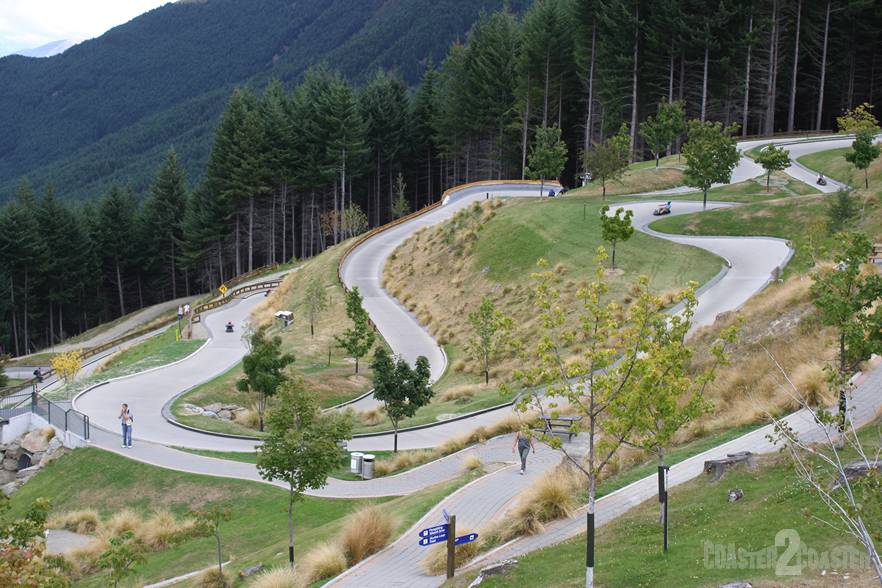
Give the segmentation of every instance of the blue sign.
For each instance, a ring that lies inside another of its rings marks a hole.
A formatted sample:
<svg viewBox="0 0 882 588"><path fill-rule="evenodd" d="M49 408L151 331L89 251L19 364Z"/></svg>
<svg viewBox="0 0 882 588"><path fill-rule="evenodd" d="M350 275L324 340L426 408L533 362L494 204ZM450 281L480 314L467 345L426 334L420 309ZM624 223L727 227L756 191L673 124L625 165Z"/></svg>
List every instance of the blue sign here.
<svg viewBox="0 0 882 588"><path fill-rule="evenodd" d="M446 509L442 509L443 515L444 518L446 522L449 522L449 515Z"/></svg>
<svg viewBox="0 0 882 588"><path fill-rule="evenodd" d="M459 545L469 543L475 541L478 537L478 533L472 533L455 538L454 544Z"/></svg>
<svg viewBox="0 0 882 588"><path fill-rule="evenodd" d="M419 532L420 540L418 545L425 546L448 540L448 524L443 524L424 529Z"/></svg>

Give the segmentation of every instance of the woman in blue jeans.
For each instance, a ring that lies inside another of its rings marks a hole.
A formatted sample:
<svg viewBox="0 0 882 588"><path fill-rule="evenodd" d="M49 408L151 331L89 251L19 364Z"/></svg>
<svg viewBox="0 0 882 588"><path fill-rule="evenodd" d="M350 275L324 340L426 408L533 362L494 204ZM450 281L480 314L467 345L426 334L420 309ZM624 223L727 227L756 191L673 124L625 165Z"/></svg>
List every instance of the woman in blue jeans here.
<svg viewBox="0 0 882 588"><path fill-rule="evenodd" d="M132 432L133 416L127 404L123 402L119 418L121 422L122 436L122 448L132 448L132 443L131 436Z"/></svg>
<svg viewBox="0 0 882 588"><path fill-rule="evenodd" d="M516 447L517 447L521 462L520 474L523 475L526 468L526 463L531 447L534 453L536 452L535 442L532 436L529 437L520 431L518 431L515 436L512 447L512 452L514 452Z"/></svg>

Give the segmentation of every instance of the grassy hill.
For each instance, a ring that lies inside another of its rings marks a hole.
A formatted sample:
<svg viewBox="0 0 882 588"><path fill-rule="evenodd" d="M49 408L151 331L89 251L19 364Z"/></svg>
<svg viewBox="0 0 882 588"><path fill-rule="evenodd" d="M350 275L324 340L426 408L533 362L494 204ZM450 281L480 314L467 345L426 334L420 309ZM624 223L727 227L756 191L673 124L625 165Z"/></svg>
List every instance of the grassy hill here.
<svg viewBox="0 0 882 588"><path fill-rule="evenodd" d="M502 0L438 1L359 0L306 0L294 3L284 0L212 0L208 2L178 2L166 4L56 56L42 59L12 56L0 59L0 76L4 88L0 98L0 200L11 197L21 177L27 175L38 186L51 178L62 197L83 198L101 193L113 180L132 182L137 191L146 187L157 164L170 145L174 145L192 180L201 175L215 123L234 85L248 83L260 86L273 76L291 83L313 64L325 61L353 80L363 80L379 67L397 70L410 84L417 80L425 58L439 63L451 41L463 37L482 10L491 11L502 7ZM507 3L518 12L530 2L519 0Z"/></svg>

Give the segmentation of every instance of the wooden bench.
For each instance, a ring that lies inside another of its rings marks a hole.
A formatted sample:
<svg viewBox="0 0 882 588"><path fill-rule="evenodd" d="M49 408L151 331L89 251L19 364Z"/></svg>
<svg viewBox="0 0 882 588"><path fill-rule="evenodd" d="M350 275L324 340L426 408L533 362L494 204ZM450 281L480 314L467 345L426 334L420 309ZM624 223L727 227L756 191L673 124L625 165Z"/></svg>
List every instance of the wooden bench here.
<svg viewBox="0 0 882 588"><path fill-rule="evenodd" d="M746 451L732 454L727 454L726 458L714 460L706 460L704 463L704 472L707 474L713 474L713 482L718 481L722 476L725 470L740 463L745 463L751 470L753 466L753 453Z"/></svg>
<svg viewBox="0 0 882 588"><path fill-rule="evenodd" d="M550 434L567 434L569 441L577 433L573 431L573 425L581 421L583 417L576 415L562 415L554 417L543 414L540 418L545 423L544 432Z"/></svg>

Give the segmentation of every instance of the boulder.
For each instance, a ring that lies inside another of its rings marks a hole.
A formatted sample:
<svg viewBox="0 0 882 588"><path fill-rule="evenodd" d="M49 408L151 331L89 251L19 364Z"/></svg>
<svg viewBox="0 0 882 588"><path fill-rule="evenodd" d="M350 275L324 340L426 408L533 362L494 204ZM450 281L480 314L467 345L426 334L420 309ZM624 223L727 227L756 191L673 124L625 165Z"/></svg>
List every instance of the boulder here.
<svg viewBox="0 0 882 588"><path fill-rule="evenodd" d="M504 575L519 562L515 559L506 559L486 567L482 569L477 577L470 583L468 588L474 588L480 585L487 577L495 575Z"/></svg>
<svg viewBox="0 0 882 588"><path fill-rule="evenodd" d="M749 582L734 582L721 585L720 584L719 588L753 588Z"/></svg>
<svg viewBox="0 0 882 588"><path fill-rule="evenodd" d="M18 471L16 475L17 479L26 480L39 471L40 467L39 465L35 465Z"/></svg>
<svg viewBox="0 0 882 588"><path fill-rule="evenodd" d="M43 467L52 462L56 460L60 457L65 454L64 448L53 451L51 453L47 451L42 458L38 463L39 467Z"/></svg>
<svg viewBox="0 0 882 588"><path fill-rule="evenodd" d="M47 448L46 453L47 455L51 455L63 447L63 443L60 438L57 436L51 439Z"/></svg>
<svg viewBox="0 0 882 588"><path fill-rule="evenodd" d="M186 416L190 416L199 415L203 414L203 410L201 407L188 403L184 403L181 408L182 414Z"/></svg>
<svg viewBox="0 0 882 588"><path fill-rule="evenodd" d="M209 410L205 410L202 414L202 416L213 418L217 418L218 414L214 412Z"/></svg>
<svg viewBox="0 0 882 588"><path fill-rule="evenodd" d="M836 489L843 485L846 479L850 481L868 475L870 471L878 472L882 471L882 460L875 460L871 461L857 461L847 464L843 468L843 475L834 483L833 488Z"/></svg>
<svg viewBox="0 0 882 588"><path fill-rule="evenodd" d="M43 452L47 449L49 442L42 430L36 429L26 434L21 441L21 447L31 453Z"/></svg>
<svg viewBox="0 0 882 588"><path fill-rule="evenodd" d="M241 571L238 575L242 578L246 578L253 575L264 568L264 566L261 562L251 566Z"/></svg>
<svg viewBox="0 0 882 588"><path fill-rule="evenodd" d="M2 470L14 472L18 470L18 463L17 458L12 458L6 457L2 463ZM7 454L8 457L8 451Z"/></svg>
<svg viewBox="0 0 882 588"><path fill-rule="evenodd" d="M0 470L0 486L7 484L15 480L16 478L15 472L8 471L4 470Z"/></svg>
<svg viewBox="0 0 882 588"><path fill-rule="evenodd" d="M21 446L19 440L13 440L7 447L5 454L5 458L17 460L20 456L21 450Z"/></svg>
<svg viewBox="0 0 882 588"><path fill-rule="evenodd" d="M0 489L6 496L10 496L20 485L20 481L13 481L3 485Z"/></svg>
<svg viewBox="0 0 882 588"><path fill-rule="evenodd" d="M38 465L43 459L45 455L45 452L34 452L31 457L31 461L32 465Z"/></svg>
<svg viewBox="0 0 882 588"><path fill-rule="evenodd" d="M232 420L233 416L233 413L229 410L225 409L222 409L217 413L217 417L224 420Z"/></svg>
<svg viewBox="0 0 882 588"><path fill-rule="evenodd" d="M223 409L223 405L219 403L213 403L204 407L204 411L209 412L215 413L215 414L222 409Z"/></svg>
<svg viewBox="0 0 882 588"><path fill-rule="evenodd" d="M0 454L5 453L7 449L8 446L9 445L0 443Z"/></svg>

